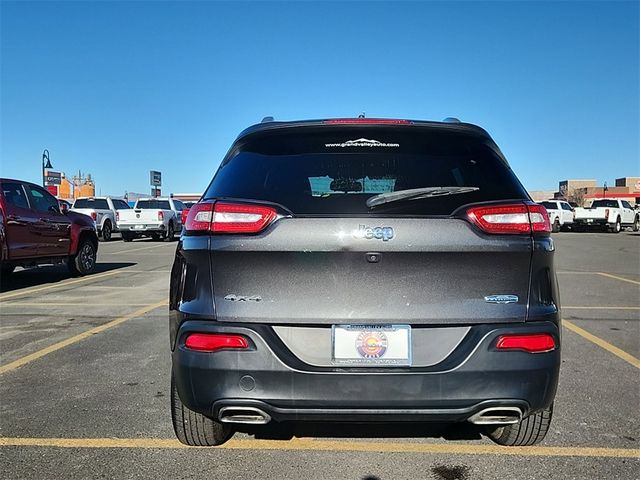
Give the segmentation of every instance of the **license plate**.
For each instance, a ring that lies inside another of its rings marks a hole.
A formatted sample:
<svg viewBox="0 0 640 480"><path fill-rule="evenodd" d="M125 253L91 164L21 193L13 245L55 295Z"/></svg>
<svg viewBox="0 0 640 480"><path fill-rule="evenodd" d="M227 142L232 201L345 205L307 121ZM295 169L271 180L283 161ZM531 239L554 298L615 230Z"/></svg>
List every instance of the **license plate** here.
<svg viewBox="0 0 640 480"><path fill-rule="evenodd" d="M334 364L338 364L358 366L404 365L411 365L411 327L407 325L334 325L332 331L332 360Z"/></svg>
<svg viewBox="0 0 640 480"><path fill-rule="evenodd" d="M586 219L587 223L593 223L593 219L587 219L587 221Z"/></svg>
<svg viewBox="0 0 640 480"><path fill-rule="evenodd" d="M137 230L140 230L145 228L144 225L134 225L134 227L133 228Z"/></svg>

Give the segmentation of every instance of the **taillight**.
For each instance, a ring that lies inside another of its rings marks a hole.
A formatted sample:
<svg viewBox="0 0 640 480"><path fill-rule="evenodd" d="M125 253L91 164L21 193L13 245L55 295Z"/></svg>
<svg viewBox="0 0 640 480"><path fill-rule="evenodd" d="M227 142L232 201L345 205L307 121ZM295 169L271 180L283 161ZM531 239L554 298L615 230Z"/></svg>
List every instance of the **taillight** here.
<svg viewBox="0 0 640 480"><path fill-rule="evenodd" d="M181 216L181 224L184 225L185 225L189 210L188 208L184 208L182 211Z"/></svg>
<svg viewBox="0 0 640 480"><path fill-rule="evenodd" d="M609 209L605 209L605 220L608 220L609 216Z"/></svg>
<svg viewBox="0 0 640 480"><path fill-rule="evenodd" d="M188 231L209 231L215 233L257 233L261 231L275 219L277 215L275 208L260 205L240 204L218 202L220 203L203 203L192 206L188 213L184 227Z"/></svg>
<svg viewBox="0 0 640 480"><path fill-rule="evenodd" d="M551 227L549 217L547 211L542 205L529 203L523 204L492 205L473 207L469 208L466 213L468 219L482 229L485 233L500 234L523 234L545 232L551 232Z"/></svg>
<svg viewBox="0 0 640 480"><path fill-rule="evenodd" d="M116 211L116 215L115 216L116 222L120 220L120 216L118 211Z"/></svg>
<svg viewBox="0 0 640 480"><path fill-rule="evenodd" d="M213 352L224 349L249 349L249 343L245 337L238 335L217 334L199 333L193 333L188 335L185 341L185 346L187 349L205 352Z"/></svg>
<svg viewBox="0 0 640 480"><path fill-rule="evenodd" d="M353 118L349 119L333 119L324 121L325 124L390 124L395 125L406 124L410 124L411 122L407 120L391 119L360 118Z"/></svg>
<svg viewBox="0 0 640 480"><path fill-rule="evenodd" d="M164 212L162 211L158 211L157 213L157 217L158 221L163 221L164 219Z"/></svg>
<svg viewBox="0 0 640 480"><path fill-rule="evenodd" d="M501 350L523 350L530 353L542 353L552 351L556 348L555 340L551 334L532 334L530 335L504 335L499 337L496 344L496 349Z"/></svg>
<svg viewBox="0 0 640 480"><path fill-rule="evenodd" d="M95 222L97 219L97 214L95 211L90 213L91 217Z"/></svg>

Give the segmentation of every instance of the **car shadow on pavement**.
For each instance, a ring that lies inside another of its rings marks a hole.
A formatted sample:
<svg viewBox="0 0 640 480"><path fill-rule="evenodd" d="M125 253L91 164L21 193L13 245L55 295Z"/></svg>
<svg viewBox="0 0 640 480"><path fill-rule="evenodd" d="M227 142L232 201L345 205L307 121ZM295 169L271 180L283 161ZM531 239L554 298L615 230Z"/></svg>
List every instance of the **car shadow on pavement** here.
<svg viewBox="0 0 640 480"><path fill-rule="evenodd" d="M18 269L7 277L0 278L0 293L18 290L24 288L48 284L52 284L73 278L65 264L33 267L24 269ZM94 275L137 265L137 263L131 262L101 262L96 263L94 271L86 277L89 278ZM74 277L77 278L85 278L85 277Z"/></svg>
<svg viewBox="0 0 640 480"><path fill-rule="evenodd" d="M482 438L483 428L466 422L454 423L418 423L414 422L396 423L360 424L340 423L321 423L290 424L283 422L257 428L245 427L238 431L254 435L256 439L288 440L295 437L332 438L386 439L395 438L435 438L447 440L477 440Z"/></svg>

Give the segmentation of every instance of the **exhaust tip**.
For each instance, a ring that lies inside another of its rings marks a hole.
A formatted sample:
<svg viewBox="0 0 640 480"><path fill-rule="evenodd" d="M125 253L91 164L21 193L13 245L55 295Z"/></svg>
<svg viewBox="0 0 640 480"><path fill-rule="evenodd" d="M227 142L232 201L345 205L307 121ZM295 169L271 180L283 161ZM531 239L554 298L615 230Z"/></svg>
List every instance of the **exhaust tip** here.
<svg viewBox="0 0 640 480"><path fill-rule="evenodd" d="M477 425L502 425L519 423L522 419L523 413L519 407L500 406L502 407L491 407L484 409L470 417L468 421Z"/></svg>
<svg viewBox="0 0 640 480"><path fill-rule="evenodd" d="M252 424L257 425L266 424L271 421L271 417L267 413L260 409L255 407L233 406L226 406L221 408L218 415L220 422L227 423Z"/></svg>

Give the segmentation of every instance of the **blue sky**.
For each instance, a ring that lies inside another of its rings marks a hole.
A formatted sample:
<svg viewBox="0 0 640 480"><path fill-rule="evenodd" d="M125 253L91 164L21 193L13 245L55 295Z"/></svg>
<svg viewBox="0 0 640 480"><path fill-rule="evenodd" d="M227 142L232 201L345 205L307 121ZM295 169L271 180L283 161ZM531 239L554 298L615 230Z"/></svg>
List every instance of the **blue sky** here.
<svg viewBox="0 0 640 480"><path fill-rule="evenodd" d="M238 132L269 114L279 119L349 117L365 111L367 116L439 120L450 115L482 126L491 133L528 189L556 189L558 180L569 178L593 178L611 183L617 177L640 174L639 2L289 2L4 2L0 3L1 30L0 113L0 175L41 182L41 150L49 148L54 169L71 175L79 170L93 174L98 193L122 195L125 191L148 192L149 169L163 171L163 192L202 192Z"/></svg>

